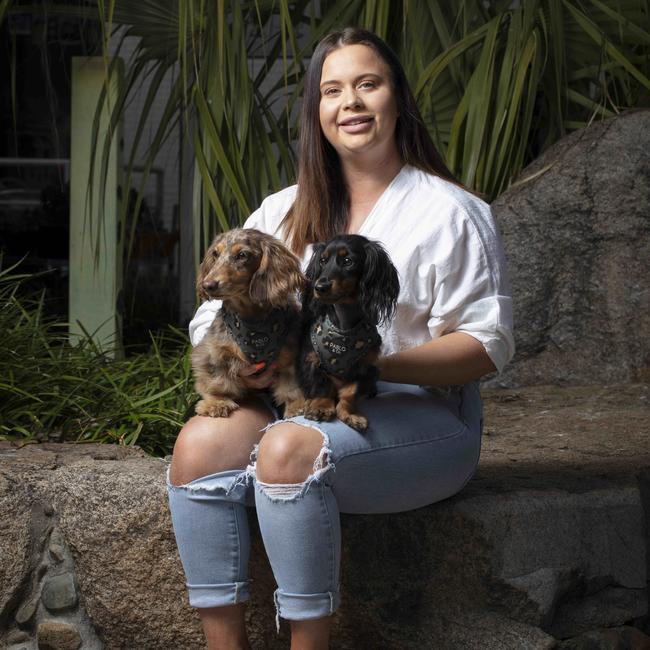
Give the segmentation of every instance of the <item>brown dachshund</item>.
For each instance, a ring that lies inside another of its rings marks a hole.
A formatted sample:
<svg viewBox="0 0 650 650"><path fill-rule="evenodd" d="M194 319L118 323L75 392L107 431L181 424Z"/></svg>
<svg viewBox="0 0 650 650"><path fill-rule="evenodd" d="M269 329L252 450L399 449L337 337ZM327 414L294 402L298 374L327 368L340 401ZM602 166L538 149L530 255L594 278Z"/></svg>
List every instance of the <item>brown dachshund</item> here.
<svg viewBox="0 0 650 650"><path fill-rule="evenodd" d="M381 342L376 326L390 318L395 310L399 291L398 274L387 253L379 244L359 235L339 235L325 244L316 244L306 274L309 285L302 298L303 322L300 354L296 364L299 382L306 399L303 412L306 418L317 420L331 420L336 416L355 430L364 431L368 425L367 419L355 412L357 397L376 395L376 381L378 373L374 363L379 353Z"/></svg>
<svg viewBox="0 0 650 650"><path fill-rule="evenodd" d="M273 386L274 400L279 404L284 404L286 417L302 412L302 394L295 379L295 360L299 331L300 313L296 295L305 284L298 259L276 238L253 229L235 229L215 237L201 264L197 280L197 290L202 299L222 299L222 306L201 342L193 349L191 358L196 390L202 398L196 405L196 413L203 416L226 417L238 407L236 400L244 396L248 390L239 374L241 369L251 364L259 364L261 370L272 365L277 366L277 376Z"/></svg>

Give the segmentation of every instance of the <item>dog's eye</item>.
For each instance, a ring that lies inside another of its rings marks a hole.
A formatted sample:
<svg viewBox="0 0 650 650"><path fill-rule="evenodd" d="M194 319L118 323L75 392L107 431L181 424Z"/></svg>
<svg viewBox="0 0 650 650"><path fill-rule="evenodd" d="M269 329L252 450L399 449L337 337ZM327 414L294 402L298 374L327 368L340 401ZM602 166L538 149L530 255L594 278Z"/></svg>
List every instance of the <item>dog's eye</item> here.
<svg viewBox="0 0 650 650"><path fill-rule="evenodd" d="M246 260L248 257L248 253L245 251L240 251L236 254L235 259L238 260Z"/></svg>
<svg viewBox="0 0 650 650"><path fill-rule="evenodd" d="M321 266L325 265L327 261L327 258L323 257L321 257L319 261Z"/></svg>
<svg viewBox="0 0 650 650"><path fill-rule="evenodd" d="M353 260L349 257L345 257L342 262L343 265L345 266L349 266L353 264Z"/></svg>

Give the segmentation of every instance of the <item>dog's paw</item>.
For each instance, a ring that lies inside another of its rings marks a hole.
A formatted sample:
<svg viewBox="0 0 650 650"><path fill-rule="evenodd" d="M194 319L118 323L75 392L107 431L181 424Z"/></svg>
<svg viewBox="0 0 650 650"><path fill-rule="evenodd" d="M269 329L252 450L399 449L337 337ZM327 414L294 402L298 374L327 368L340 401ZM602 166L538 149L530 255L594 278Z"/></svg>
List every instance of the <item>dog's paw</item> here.
<svg viewBox="0 0 650 650"><path fill-rule="evenodd" d="M229 399L223 399L219 400L200 400L195 407L195 411L197 415L216 418L221 417L226 418L235 410L239 407L237 403Z"/></svg>
<svg viewBox="0 0 650 650"><path fill-rule="evenodd" d="M309 419L319 421L332 421L336 416L336 411L333 399L317 398L305 401L303 413L306 418Z"/></svg>
<svg viewBox="0 0 650 650"><path fill-rule="evenodd" d="M289 418L304 414L305 400L295 400L290 402L285 405L284 414L284 418Z"/></svg>
<svg viewBox="0 0 650 650"><path fill-rule="evenodd" d="M363 416L349 413L349 414L343 416L339 415L339 419L352 428L360 432L365 432L368 427L368 419Z"/></svg>

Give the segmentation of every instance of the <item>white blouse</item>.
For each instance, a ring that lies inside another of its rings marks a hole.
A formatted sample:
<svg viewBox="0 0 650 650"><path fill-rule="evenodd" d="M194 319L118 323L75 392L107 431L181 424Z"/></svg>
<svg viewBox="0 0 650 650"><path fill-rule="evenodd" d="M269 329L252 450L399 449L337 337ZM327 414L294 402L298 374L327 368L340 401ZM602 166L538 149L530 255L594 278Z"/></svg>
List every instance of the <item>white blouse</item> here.
<svg viewBox="0 0 650 650"><path fill-rule="evenodd" d="M501 371L514 353L511 297L502 244L488 205L477 197L440 178L406 165L402 169L382 194L357 233L382 243L399 272L400 290L395 318L389 324L378 328L383 340L381 352L385 355L411 348L451 332L460 331L470 335L482 343L497 369ZM261 205L247 220L244 227L257 229L284 239L280 224L294 200L297 186L293 185L266 198ZM201 340L220 306L220 300L209 300L200 306L189 326L190 338L194 346ZM303 269L307 266L312 252L309 246L303 258Z"/></svg>

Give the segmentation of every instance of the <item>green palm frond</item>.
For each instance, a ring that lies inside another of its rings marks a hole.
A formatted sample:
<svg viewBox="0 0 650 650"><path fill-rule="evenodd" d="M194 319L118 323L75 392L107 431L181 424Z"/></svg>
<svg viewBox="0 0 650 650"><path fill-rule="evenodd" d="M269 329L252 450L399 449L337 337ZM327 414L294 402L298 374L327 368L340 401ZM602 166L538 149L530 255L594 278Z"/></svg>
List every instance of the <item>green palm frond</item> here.
<svg viewBox="0 0 650 650"><path fill-rule="evenodd" d="M515 9L510 2L493 3L482 12L480 8L461 1L448 3L445 14L436 2L417 3L420 11L415 19L406 15L411 41L422 39L421 48L413 44L413 51L420 51L429 44L431 30L423 15L425 5L430 8L437 27L436 33L442 46L424 67L412 54L405 57L418 71L415 89L427 126L450 167L464 183L492 198L504 190L525 164L570 130L583 127L595 118L609 117L624 108L650 104L648 91L650 10L646 1L630 0L606 4L601 1L538 0L522 3Z"/></svg>
<svg viewBox="0 0 650 650"><path fill-rule="evenodd" d="M136 92L143 96L136 134L126 151L125 187L130 187L136 164L144 168L139 180L140 195L162 146L180 123L196 154L193 216L198 252L213 233L242 222L267 194L294 180L298 109L305 65L315 44L329 31L351 24L370 28L387 40L404 64L429 131L453 172L467 185L492 199L504 190L525 164L567 132L630 107L650 105L650 9L648 0L526 0L516 4L508 0L323 0L318 3L308 0L228 0L161 3L156 0L101 0L54 6L57 12L101 15L107 44L110 35L114 56L119 56L125 39L135 37L138 42L126 65L123 87L111 102L113 128L102 145L107 146ZM145 152L142 135L161 96L164 102L163 115ZM12 13L11 2L0 0L0 19ZM107 75L116 63L106 54ZM33 3L32 12L43 11L41 3ZM90 191L102 193L101 184Z"/></svg>
<svg viewBox="0 0 650 650"><path fill-rule="evenodd" d="M11 1L12 0L0 0L0 24L2 23L9 8Z"/></svg>

